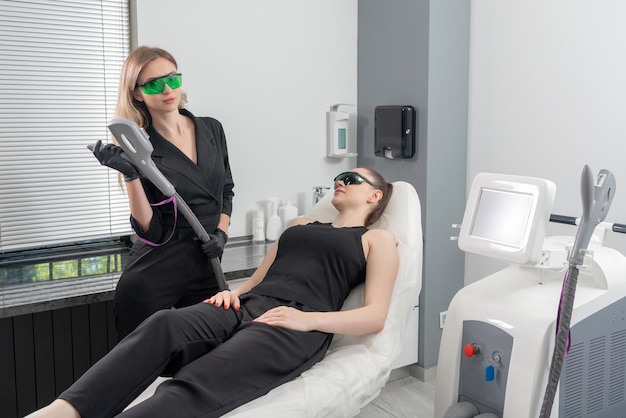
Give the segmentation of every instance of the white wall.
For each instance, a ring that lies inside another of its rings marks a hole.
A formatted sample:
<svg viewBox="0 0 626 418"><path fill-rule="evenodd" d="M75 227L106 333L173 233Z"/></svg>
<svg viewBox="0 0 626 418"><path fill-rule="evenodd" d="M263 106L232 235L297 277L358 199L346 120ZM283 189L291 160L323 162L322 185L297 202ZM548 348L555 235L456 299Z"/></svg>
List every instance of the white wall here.
<svg viewBox="0 0 626 418"><path fill-rule="evenodd" d="M606 222L626 223L626 165L623 158L626 147L626 57L626 2L619 0L545 0L473 0L471 12L468 159L468 182L477 172L485 171L542 177L554 181L558 187L553 213L577 217L581 215L580 180L583 165L588 164L595 174L604 167L616 176L617 191ZM466 283L470 283L503 266L478 256L467 256ZM606 244L626 254L626 235L610 233ZM575 227L550 224L549 234L576 235Z"/></svg>
<svg viewBox="0 0 626 418"><path fill-rule="evenodd" d="M188 108L197 116L213 116L222 122L226 133L236 193L230 231L231 236L251 235L251 212L258 202L268 197L288 198L299 207L299 215L309 208L313 186L332 186L332 177L356 164L356 158L334 159L326 157L325 113L335 103L356 104L357 26L357 0L178 0L174 2L162 0L136 0L136 44L162 47L174 55L183 74L183 88L189 96Z"/></svg>

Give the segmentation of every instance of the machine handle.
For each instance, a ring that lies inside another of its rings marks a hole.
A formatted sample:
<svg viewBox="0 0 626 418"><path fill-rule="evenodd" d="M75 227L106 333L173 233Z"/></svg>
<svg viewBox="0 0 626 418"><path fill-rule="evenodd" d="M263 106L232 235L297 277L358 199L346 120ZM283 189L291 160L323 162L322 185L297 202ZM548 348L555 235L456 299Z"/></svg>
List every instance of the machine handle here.
<svg viewBox="0 0 626 418"><path fill-rule="evenodd" d="M118 118L110 121L108 128L116 139L126 155L140 172L145 177L149 180L166 196L171 197L175 192L175 188L156 166L152 159L153 146L149 140L148 134L134 122L128 119Z"/></svg>
<svg viewBox="0 0 626 418"><path fill-rule="evenodd" d="M583 212L570 256L569 265L582 265L584 258L583 251L587 248L594 230L598 224L605 219L612 202L613 197L615 193L616 183L613 174L609 171L602 168L594 180L593 176L589 167L585 164L581 178L581 192Z"/></svg>
<svg viewBox="0 0 626 418"><path fill-rule="evenodd" d="M626 233L626 224L614 223L612 226L612 231L615 232L622 233Z"/></svg>
<svg viewBox="0 0 626 418"><path fill-rule="evenodd" d="M574 217L563 215L551 214L549 221L551 222L571 225L575 226L579 224L579 219ZM608 223L602 222L599 224L608 229L609 227L613 232L626 234L626 224L618 223Z"/></svg>
<svg viewBox="0 0 626 418"><path fill-rule="evenodd" d="M549 220L551 222L559 223L563 224L574 225L574 227L577 223L577 219L574 217L562 215L555 214L551 214Z"/></svg>

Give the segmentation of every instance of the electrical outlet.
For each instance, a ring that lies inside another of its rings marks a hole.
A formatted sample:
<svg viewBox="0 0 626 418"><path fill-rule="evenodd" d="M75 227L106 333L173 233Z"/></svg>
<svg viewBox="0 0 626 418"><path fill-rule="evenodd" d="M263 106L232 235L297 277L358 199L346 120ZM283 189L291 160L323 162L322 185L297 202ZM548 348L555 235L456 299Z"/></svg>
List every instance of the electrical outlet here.
<svg viewBox="0 0 626 418"><path fill-rule="evenodd" d="M439 323L440 329L443 329L445 324L447 313L447 311L442 311L444 312L440 312L439 317Z"/></svg>

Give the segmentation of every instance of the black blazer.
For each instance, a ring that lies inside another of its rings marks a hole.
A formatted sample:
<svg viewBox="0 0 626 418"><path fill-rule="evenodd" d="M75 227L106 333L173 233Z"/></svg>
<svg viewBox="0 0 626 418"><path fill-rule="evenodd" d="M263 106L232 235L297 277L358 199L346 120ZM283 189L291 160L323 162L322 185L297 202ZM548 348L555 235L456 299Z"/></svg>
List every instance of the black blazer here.
<svg viewBox="0 0 626 418"><path fill-rule="evenodd" d="M220 214L231 215L234 184L229 163L226 140L221 122L209 117L198 118L183 108L180 113L191 118L194 122L198 163L196 164L174 145L164 138L151 126L145 129L154 148L152 159L157 167L173 185L177 192L188 205L209 233L214 231L219 221ZM153 205L154 215L147 231L142 232L131 215L131 225L140 237L153 242L162 242L168 237L175 225L177 230L184 231L192 227L180 213L175 220L173 204L155 205L167 199L148 179L140 179L149 201Z"/></svg>

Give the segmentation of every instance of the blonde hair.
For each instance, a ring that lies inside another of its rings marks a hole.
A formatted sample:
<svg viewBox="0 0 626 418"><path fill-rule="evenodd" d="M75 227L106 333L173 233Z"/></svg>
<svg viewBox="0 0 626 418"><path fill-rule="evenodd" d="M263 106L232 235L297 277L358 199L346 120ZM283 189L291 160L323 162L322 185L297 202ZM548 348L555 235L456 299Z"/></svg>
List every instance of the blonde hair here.
<svg viewBox="0 0 626 418"><path fill-rule="evenodd" d="M160 57L166 59L178 67L175 58L168 52L158 47L139 46L130 52L125 60L121 69L117 104L115 114L115 118L126 118L132 120L144 129L148 127L151 122L151 117L149 111L143 102L139 101L134 98L134 91L137 86L139 74L148 63ZM187 96L184 90L181 94L181 100L179 106L182 109L187 101Z"/></svg>

